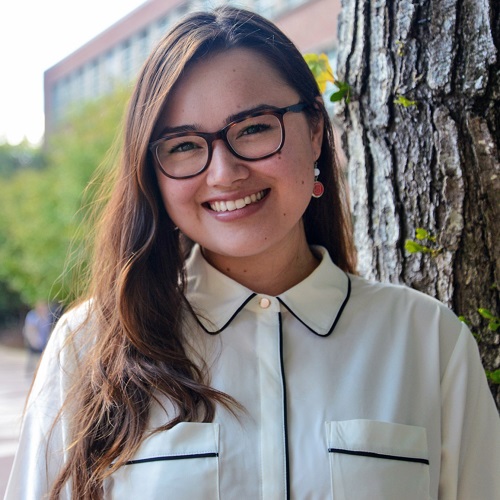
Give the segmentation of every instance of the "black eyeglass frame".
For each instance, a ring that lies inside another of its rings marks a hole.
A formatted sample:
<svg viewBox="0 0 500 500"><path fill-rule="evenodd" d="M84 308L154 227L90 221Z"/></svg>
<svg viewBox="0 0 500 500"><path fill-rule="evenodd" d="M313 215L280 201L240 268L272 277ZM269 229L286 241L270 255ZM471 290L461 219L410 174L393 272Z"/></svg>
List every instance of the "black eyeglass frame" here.
<svg viewBox="0 0 500 500"><path fill-rule="evenodd" d="M285 130L283 117L287 112L300 113L309 105L302 101L296 104L281 108L272 108L256 111L234 121L229 123L217 132L210 133L204 132L180 132L166 135L150 143L147 147L152 153L159 168L164 175L173 179L186 179L194 177L204 172L209 166L211 161L213 150L213 141L220 139L224 142L228 149L235 157L248 161L258 161L272 156L281 150L285 141ZM234 150L227 138L228 131L234 126L248 119L263 115L273 115L278 118L281 128L281 140L279 145L273 152L255 158L251 158L241 155ZM193 136L202 137L206 141L208 148L207 161L203 168L195 173L183 176L177 177L167 173L162 166L158 156L158 145L167 140L184 136Z"/></svg>

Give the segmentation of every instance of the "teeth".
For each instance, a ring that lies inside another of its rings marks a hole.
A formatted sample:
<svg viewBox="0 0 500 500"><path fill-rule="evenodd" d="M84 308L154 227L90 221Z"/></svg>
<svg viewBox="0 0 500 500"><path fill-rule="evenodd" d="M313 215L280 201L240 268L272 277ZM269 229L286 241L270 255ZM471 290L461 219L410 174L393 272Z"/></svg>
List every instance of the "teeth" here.
<svg viewBox="0 0 500 500"><path fill-rule="evenodd" d="M210 202L209 205L212 210L218 212L232 211L243 208L247 205L254 203L260 200L264 197L264 190L237 200L221 201Z"/></svg>

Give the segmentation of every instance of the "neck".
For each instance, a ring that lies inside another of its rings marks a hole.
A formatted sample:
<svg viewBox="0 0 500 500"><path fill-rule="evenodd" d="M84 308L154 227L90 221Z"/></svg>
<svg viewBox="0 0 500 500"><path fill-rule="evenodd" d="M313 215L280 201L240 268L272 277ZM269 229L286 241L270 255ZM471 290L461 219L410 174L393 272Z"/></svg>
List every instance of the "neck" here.
<svg viewBox="0 0 500 500"><path fill-rule="evenodd" d="M204 255L208 262L218 270L254 292L272 296L277 296L300 282L313 272L319 262L312 252L304 238L300 245L283 245L278 251L268 250L263 254L246 257L231 257L218 255L204 250Z"/></svg>

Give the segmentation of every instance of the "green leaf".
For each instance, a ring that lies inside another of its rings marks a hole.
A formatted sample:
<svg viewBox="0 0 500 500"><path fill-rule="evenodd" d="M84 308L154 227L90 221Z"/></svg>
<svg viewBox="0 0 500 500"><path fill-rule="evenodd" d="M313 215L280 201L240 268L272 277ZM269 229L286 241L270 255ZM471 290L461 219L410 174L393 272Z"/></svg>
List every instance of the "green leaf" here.
<svg viewBox="0 0 500 500"><path fill-rule="evenodd" d="M490 380L492 382L496 384L500 384L500 370L496 370L494 371L486 371L486 375L489 381Z"/></svg>
<svg viewBox="0 0 500 500"><path fill-rule="evenodd" d="M408 252L413 253L427 253L431 252L429 248L416 242L412 240L407 240L405 244L405 248Z"/></svg>
<svg viewBox="0 0 500 500"><path fill-rule="evenodd" d="M467 325L468 325L472 324L470 322L465 316L461 315L462 316L458 316L458 319L462 322Z"/></svg>
<svg viewBox="0 0 500 500"><path fill-rule="evenodd" d="M496 332L500 327L500 322L498 321L491 321L488 326L489 330L493 332Z"/></svg>
<svg viewBox="0 0 500 500"><path fill-rule="evenodd" d="M336 102L344 99L347 104L350 102L351 91L351 87L348 83L336 80L334 84L339 90L331 95L330 100L332 102Z"/></svg>
<svg viewBox="0 0 500 500"><path fill-rule="evenodd" d="M428 238L429 236L429 235L428 231L423 228L417 228L415 232L415 235L418 240L423 240Z"/></svg>
<svg viewBox="0 0 500 500"><path fill-rule="evenodd" d="M405 108L412 107L417 105L417 101L407 99L406 97L399 95L393 102L398 105L401 105L405 107Z"/></svg>
<svg viewBox="0 0 500 500"><path fill-rule="evenodd" d="M336 92L331 95L330 100L332 102L336 102L340 101L346 96L347 92L345 90L341 90Z"/></svg>
<svg viewBox="0 0 500 500"><path fill-rule="evenodd" d="M432 242L436 242L436 237L431 234L430 232L423 228L417 228L415 232L416 238L419 240L424 240L426 239Z"/></svg>
<svg viewBox="0 0 500 500"><path fill-rule="evenodd" d="M495 320L497 319L488 309L484 308L479 308L478 311L481 316L486 319L491 320Z"/></svg>

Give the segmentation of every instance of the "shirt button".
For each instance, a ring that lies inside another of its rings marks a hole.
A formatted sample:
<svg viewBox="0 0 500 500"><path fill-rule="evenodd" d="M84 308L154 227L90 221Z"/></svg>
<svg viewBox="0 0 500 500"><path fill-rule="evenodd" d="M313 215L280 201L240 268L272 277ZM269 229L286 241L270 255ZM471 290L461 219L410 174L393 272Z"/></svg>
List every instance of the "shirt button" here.
<svg viewBox="0 0 500 500"><path fill-rule="evenodd" d="M262 309L266 309L271 305L271 301L268 298L264 297L260 299L259 304Z"/></svg>

